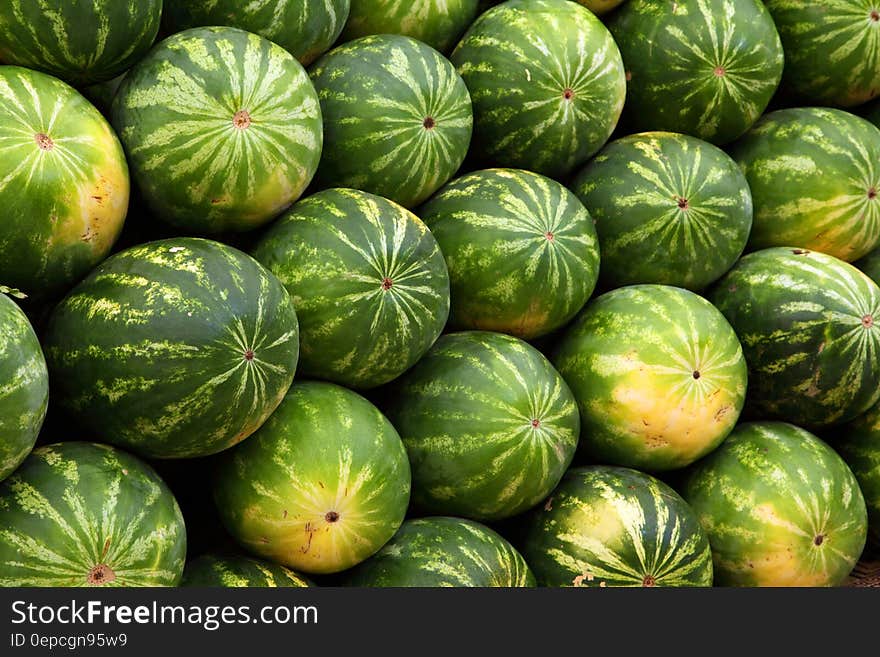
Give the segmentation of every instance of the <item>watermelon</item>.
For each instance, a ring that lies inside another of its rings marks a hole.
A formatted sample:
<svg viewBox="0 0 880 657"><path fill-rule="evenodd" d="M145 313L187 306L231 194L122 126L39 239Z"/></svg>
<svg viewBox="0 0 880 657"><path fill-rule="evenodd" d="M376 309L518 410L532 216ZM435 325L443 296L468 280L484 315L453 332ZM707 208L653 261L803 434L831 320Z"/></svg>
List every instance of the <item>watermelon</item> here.
<svg viewBox="0 0 880 657"><path fill-rule="evenodd" d="M433 235L416 216L393 202L365 192L332 188L298 202L284 217L270 227L253 249L254 257L280 278L289 292L297 310L301 334L299 371L305 376L330 380L352 388L368 388L389 382L414 365L441 334L449 314L449 278L444 258Z"/></svg>
<svg viewBox="0 0 880 657"><path fill-rule="evenodd" d="M280 403L292 381L298 356L298 328L293 303L279 280L245 253L216 242L194 238L177 238L143 244L118 253L100 265L52 311L44 342L55 400L101 440L156 458L180 458L209 455L230 447L253 433Z"/></svg>
<svg viewBox="0 0 880 657"><path fill-rule="evenodd" d="M6 0L0 4L0 61L46 72L77 86L83 86L111 79L123 72L140 59L151 47L158 33L163 4L162 0Z"/></svg>
<svg viewBox="0 0 880 657"><path fill-rule="evenodd" d="M126 75L113 100L112 121L122 140L136 181L154 213L177 228L204 234L249 230L270 221L300 196L315 174L322 147L321 114L317 96L302 66L291 54L266 39L229 26L187 29L162 41Z"/></svg>
<svg viewBox="0 0 880 657"><path fill-rule="evenodd" d="M552 360L578 400L581 418L581 451L600 462L654 471L682 468L715 449L733 429L746 401L747 367L738 338L721 313L700 296L680 288L657 285L637 285L610 291L590 303L558 341Z"/></svg>
<svg viewBox="0 0 880 657"><path fill-rule="evenodd" d="M474 107L474 153L480 160L500 166L526 169L555 178L566 176L600 149L614 130L623 108L626 84L621 56L608 30L588 9L567 0L510 0L487 11L478 18L452 53L451 58L470 91Z"/></svg>
<svg viewBox="0 0 880 657"><path fill-rule="evenodd" d="M122 148L110 125L89 102L72 88L49 75L14 66L0 66L0 185L0 205L3 209L3 230L0 234L0 283L18 288L31 297L51 298L63 292L108 255L121 230L127 211L130 190L128 169Z"/></svg>
<svg viewBox="0 0 880 657"><path fill-rule="evenodd" d="M567 385L543 355L528 344L512 336L492 332L472 331L443 335L421 361L388 388L382 407L402 437L412 465L414 506L423 511L489 521L516 515L539 503L555 487L572 460L578 440L579 421L576 403Z"/></svg>
<svg viewBox="0 0 880 657"><path fill-rule="evenodd" d="M450 517L431 517L405 521L394 537L375 555L346 574L345 582L348 586L371 587L499 587L506 588L535 586L535 579L524 559L511 544L491 529L473 521Z"/></svg>
<svg viewBox="0 0 880 657"><path fill-rule="evenodd" d="M568 322L581 308L593 292L599 269L599 245L592 219L578 199L564 187L549 178L522 170L492 169L471 173L448 184L418 211L436 238L448 265L451 282L451 305L450 327L454 329L479 329L509 333L527 339L546 334Z"/></svg>
<svg viewBox="0 0 880 657"><path fill-rule="evenodd" d="M878 247L852 264L872 279L876 283L880 282L880 249Z"/></svg>
<svg viewBox="0 0 880 657"><path fill-rule="evenodd" d="M866 502L869 524L869 533L874 543L880 546L880 402L861 416L841 428L833 444L855 475Z"/></svg>
<svg viewBox="0 0 880 657"><path fill-rule="evenodd" d="M742 423L719 449L697 464L688 473L682 488L684 497L694 509L708 535L713 555L716 584L726 586L833 586L842 583L858 560L866 541L866 506L855 477L840 457L823 442L810 433L794 425L778 422Z"/></svg>
<svg viewBox="0 0 880 657"><path fill-rule="evenodd" d="M190 587L310 587L309 581L288 568L272 563L243 556L233 555L205 554L187 562L180 586Z"/></svg>
<svg viewBox="0 0 880 657"><path fill-rule="evenodd" d="M712 585L713 573L709 542L694 512L676 492L658 479L631 469L607 466L571 468L548 500L520 520L520 539L517 543L541 586L562 587L705 587Z"/></svg>
<svg viewBox="0 0 880 657"><path fill-rule="evenodd" d="M382 196L407 207L413 207L427 198L452 177L464 160L470 143L473 119L469 94L464 83L448 60L431 47L409 37L394 35L379 35L360 38L334 49L319 60L309 71L319 97L323 114L325 146L316 178L317 187L351 187Z"/></svg>
<svg viewBox="0 0 880 657"><path fill-rule="evenodd" d="M679 2L660 0L629 0L607 23L619 47L628 73L626 120L634 131L663 130L689 134L716 144L728 143L746 132L765 110L778 86L783 72L783 48L771 17L760 0L690 0Z"/></svg>
<svg viewBox="0 0 880 657"><path fill-rule="evenodd" d="M148 465L127 453L106 445L75 441L37 447L14 474L0 484L0 587L93 587L177 586L183 573L186 548L186 535L183 516L171 491Z"/></svg>
<svg viewBox="0 0 880 657"><path fill-rule="evenodd" d="M404 519L410 496L410 468L399 435L378 409L360 395L329 382L296 382L271 418L251 439L218 458L212 491L222 522L233 537L252 554L306 573L334 573L353 567L379 550L395 533Z"/></svg>
<svg viewBox="0 0 880 657"><path fill-rule="evenodd" d="M48 402L48 376L47 367L39 341L27 317L9 297L0 292L0 463L0 480L5 479L21 464L34 446L46 414Z"/></svg>
<svg viewBox="0 0 880 657"><path fill-rule="evenodd" d="M747 242L752 223L752 200L747 181L735 162L716 146L689 136L662 132L650 132L625 137L609 144L573 179L572 188L595 220L602 254L601 283L606 289L642 283L666 284L699 291L728 271L742 254Z"/></svg>
<svg viewBox="0 0 880 657"><path fill-rule="evenodd" d="M479 0L352 0L351 11L342 36L345 41L368 35L389 33L409 36L419 40L444 53L450 51L464 32L477 16Z"/></svg>
<svg viewBox="0 0 880 657"><path fill-rule="evenodd" d="M749 250L792 245L821 252L849 261L857 260L880 244L880 169L876 164L880 159L880 130L865 120L840 110L821 108L791 108L769 113L746 135L732 147L730 153L744 171L752 191L754 206L754 224L749 243Z"/></svg>
<svg viewBox="0 0 880 657"><path fill-rule="evenodd" d="M575 0L575 1L591 10L596 15L600 16L608 13L620 5L625 0Z"/></svg>
<svg viewBox="0 0 880 657"><path fill-rule="evenodd" d="M785 73L783 83L807 103L848 107L859 105L877 96L880 91L880 9L875 0L764 0L779 31L785 51Z"/></svg>
<svg viewBox="0 0 880 657"><path fill-rule="evenodd" d="M739 336L749 369L749 405L755 418L784 420L814 427L827 426L848 421L863 413L880 398L880 327L875 326L875 317L880 317L880 288L857 269L831 256L798 248L779 247L760 251L746 256L716 285L709 298L724 314Z"/></svg>

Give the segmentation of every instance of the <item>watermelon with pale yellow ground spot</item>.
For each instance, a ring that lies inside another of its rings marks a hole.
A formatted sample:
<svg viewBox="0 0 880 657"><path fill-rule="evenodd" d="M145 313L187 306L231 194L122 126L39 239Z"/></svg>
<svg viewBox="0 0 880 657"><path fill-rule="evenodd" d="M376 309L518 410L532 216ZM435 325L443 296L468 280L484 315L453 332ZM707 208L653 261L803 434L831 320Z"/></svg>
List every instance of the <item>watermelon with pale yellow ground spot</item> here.
<svg viewBox="0 0 880 657"><path fill-rule="evenodd" d="M131 455L106 445L83 442L66 442L36 448L16 472L0 484L0 587L89 587L177 586L182 576L186 551L186 534L183 517L171 491L149 466Z"/></svg>
<svg viewBox="0 0 880 657"><path fill-rule="evenodd" d="M308 580L284 566L244 556L212 554L204 554L188 562L184 570L181 585L187 587L216 587L233 588L256 587L285 587L298 588L311 586Z"/></svg>
<svg viewBox="0 0 880 657"><path fill-rule="evenodd" d="M122 147L109 124L87 100L72 88L49 75L14 66L0 66L0 176L0 205L3 209L3 230L0 234L0 284L20 289L30 297L49 298L61 294L109 254L122 229L129 203L129 174Z"/></svg>
<svg viewBox="0 0 880 657"><path fill-rule="evenodd" d="M398 432L376 407L359 395L335 384L319 382L297 382L291 387L283 403L255 435L220 458L214 473L213 496L222 522L233 537L250 553L305 573L334 573L353 567L379 550L395 533L404 519L410 496L410 467Z"/></svg>
<svg viewBox="0 0 880 657"><path fill-rule="evenodd" d="M684 467L716 448L732 430L744 406L747 382L746 362L738 338L722 314L703 298L684 289L658 285L637 285L610 291L591 302L563 335L551 358L577 398L582 422L580 448L586 455L603 462L655 471Z"/></svg>
<svg viewBox="0 0 880 657"><path fill-rule="evenodd" d="M867 521L865 502L855 477L841 458L830 447L810 433L791 424L768 422L741 424L720 448L695 465L687 475L682 488L683 496L694 509L708 535L712 550L717 584L729 586L834 586L842 583L858 560L866 541Z"/></svg>

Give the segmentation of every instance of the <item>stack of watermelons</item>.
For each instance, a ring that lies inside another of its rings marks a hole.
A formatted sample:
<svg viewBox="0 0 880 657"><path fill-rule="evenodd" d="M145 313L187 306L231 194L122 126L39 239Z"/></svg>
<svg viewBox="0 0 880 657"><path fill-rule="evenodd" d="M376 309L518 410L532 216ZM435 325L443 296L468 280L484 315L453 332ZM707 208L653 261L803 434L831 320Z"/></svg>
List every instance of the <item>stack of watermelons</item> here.
<svg viewBox="0 0 880 657"><path fill-rule="evenodd" d="M259 0L1 0L0 16L0 586L839 586L880 542L880 104L880 3L873 0L507 0Z"/></svg>

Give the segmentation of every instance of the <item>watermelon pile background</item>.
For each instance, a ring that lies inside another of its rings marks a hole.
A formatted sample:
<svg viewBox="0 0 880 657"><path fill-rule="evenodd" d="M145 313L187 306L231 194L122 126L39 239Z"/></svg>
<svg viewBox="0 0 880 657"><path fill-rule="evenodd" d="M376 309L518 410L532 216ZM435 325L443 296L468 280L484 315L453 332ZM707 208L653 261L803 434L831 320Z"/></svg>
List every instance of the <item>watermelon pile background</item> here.
<svg viewBox="0 0 880 657"><path fill-rule="evenodd" d="M258 0L1 0L0 10L0 580L3 586L753 586L840 586L880 539L880 219L880 13L878 0L508 0Z"/></svg>

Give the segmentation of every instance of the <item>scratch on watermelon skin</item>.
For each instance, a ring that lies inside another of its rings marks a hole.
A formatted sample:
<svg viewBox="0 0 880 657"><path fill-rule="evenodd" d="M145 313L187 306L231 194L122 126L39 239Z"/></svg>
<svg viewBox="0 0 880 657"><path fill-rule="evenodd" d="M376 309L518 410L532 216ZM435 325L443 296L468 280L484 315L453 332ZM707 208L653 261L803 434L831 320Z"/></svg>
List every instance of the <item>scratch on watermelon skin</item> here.
<svg viewBox="0 0 880 657"><path fill-rule="evenodd" d="M346 575L344 582L345 586L372 587L499 587L507 588L535 586L535 578L526 562L513 546L491 529L475 522L459 518L445 517L431 517L405 521L395 535L379 552Z"/></svg>
<svg viewBox="0 0 880 657"><path fill-rule="evenodd" d="M377 35L360 38L334 49L317 61L309 71L319 96L324 119L325 146L316 178L316 187L349 187L380 195L409 208L425 200L452 177L464 160L470 143L473 120L470 98L466 86L449 61L432 48L412 38L396 35Z"/></svg>
<svg viewBox="0 0 880 657"><path fill-rule="evenodd" d="M522 170L492 169L471 173L448 184L418 210L438 241L449 268L452 304L449 326L453 329L478 329L509 333L527 340L544 335L565 324L581 309L593 292L599 271L599 246L592 218L574 194L552 179Z"/></svg>
<svg viewBox="0 0 880 657"><path fill-rule="evenodd" d="M157 36L163 4L161 0L6 0L0 6L0 61L46 72L78 86L88 85L108 80L125 71L147 52Z"/></svg>
<svg viewBox="0 0 880 657"><path fill-rule="evenodd" d="M742 348L734 332L721 313L700 296L680 288L656 285L640 285L616 289L593 300L564 334L551 359L578 399L581 418L581 450L596 461L654 471L669 470L686 466L716 448L733 429L746 401L747 369Z"/></svg>
<svg viewBox="0 0 880 657"><path fill-rule="evenodd" d="M55 399L103 440L155 458L182 458L208 455L230 447L253 433L280 403L293 378L298 356L298 327L292 300L278 279L249 256L230 247L204 239L178 238L138 245L111 257L99 266L56 307L49 320L44 343Z"/></svg>
<svg viewBox="0 0 880 657"><path fill-rule="evenodd" d="M412 465L414 506L427 512L460 516L478 520L495 520L513 516L539 503L555 487L574 457L580 426L576 402L569 388L545 357L527 343L508 335L478 331L445 334L415 366L389 387L384 409L402 437Z"/></svg>
<svg viewBox="0 0 880 657"><path fill-rule="evenodd" d="M802 96L807 103L847 107L859 105L877 96L880 88L880 8L874 0L766 0L765 4L772 15L780 34L785 51L786 64L783 83Z"/></svg>
<svg viewBox="0 0 880 657"><path fill-rule="evenodd" d="M595 221L602 253L600 276L608 288L644 283L674 285L697 291L703 289L730 269L745 249L752 223L753 205L747 181L735 162L716 146L689 136L662 132L649 132L625 137L609 144L576 176L571 186Z"/></svg>
<svg viewBox="0 0 880 657"><path fill-rule="evenodd" d="M740 140L732 146L730 153L744 171L752 191L755 213L748 250L793 245L822 252L847 261L856 260L875 248L880 241L880 130L867 121L841 110L821 108L791 108L768 113Z"/></svg>
<svg viewBox="0 0 880 657"><path fill-rule="evenodd" d="M254 436L218 459L212 494L222 521L229 532L248 552L305 573L335 573L354 566L378 551L395 533L404 519L410 497L410 469L404 448L395 429L377 408L359 395L335 384L319 382L296 382L278 409Z"/></svg>
<svg viewBox="0 0 880 657"><path fill-rule="evenodd" d="M865 503L855 478L844 462L830 447L808 432L791 424L766 422L741 424L720 448L694 466L683 484L683 496L694 509L709 537L714 559L716 584L727 586L835 586L841 584L856 563L866 542L867 522Z"/></svg>
<svg viewBox="0 0 880 657"><path fill-rule="evenodd" d="M0 415L0 482L10 475L22 462L33 448L46 414L48 402L48 374L46 364L38 338L26 316L10 298L0 292L0 407L3 411Z"/></svg>
<svg viewBox="0 0 880 657"><path fill-rule="evenodd" d="M521 520L522 539L517 543L534 572L540 586L558 587L707 587L713 584L713 569L709 541L694 512L673 489L653 477L631 469L606 466L593 466L570 469L551 497L552 502L537 508Z"/></svg>
<svg viewBox="0 0 880 657"><path fill-rule="evenodd" d="M110 125L88 101L65 83L45 74L14 66L0 66L0 141L3 145L0 163L0 202L4 215L4 228L0 236L1 283L20 289L32 298L50 298L61 293L106 257L121 232L129 202L129 173L122 148Z"/></svg>
<svg viewBox="0 0 880 657"><path fill-rule="evenodd" d="M797 422L805 426L822 427L849 421L867 410L880 396L880 332L874 318L880 317L880 288L856 268L831 256L798 248L779 248L759 251L745 256L714 288L708 297L724 314L739 336L749 368L749 406L759 417Z"/></svg>
<svg viewBox="0 0 880 657"><path fill-rule="evenodd" d="M623 109L626 86L623 64L617 46L605 26L587 9L567 0L510 0L485 12L471 27L451 55L451 59L468 86L473 101L475 121L475 151L487 162L500 166L526 169L555 178L564 177L598 151L611 135Z"/></svg>
<svg viewBox="0 0 880 657"><path fill-rule="evenodd" d="M365 192L345 189L330 189L301 200L268 230L254 248L253 256L279 277L292 296L300 324L300 374L330 380L354 388L369 388L389 382L416 363L441 334L449 313L449 278L443 255L431 232L415 215L393 202Z"/></svg>
<svg viewBox="0 0 880 657"><path fill-rule="evenodd" d="M205 27L183 31L162 41L126 75L112 103L113 123L125 147L134 176L153 212L174 226L201 233L249 230L270 221L300 196L311 180L319 162L322 146L321 114L318 98L302 66L285 50L264 38L230 27Z"/></svg>
<svg viewBox="0 0 880 657"><path fill-rule="evenodd" d="M629 0L610 19L608 26L620 48L628 75L626 120L632 122L634 130L664 130L689 134L716 144L725 144L739 137L762 115L778 86L783 72L783 48L771 17L760 0L689 0L674 2L663 0Z"/></svg>
<svg viewBox="0 0 880 657"><path fill-rule="evenodd" d="M181 583L183 587L227 587L231 588L248 587L307 587L311 586L308 580L291 570L280 565L244 556L233 555L205 554L187 562Z"/></svg>
<svg viewBox="0 0 880 657"><path fill-rule="evenodd" d="M177 586L182 575L186 550L186 535L183 516L171 491L149 466L131 455L106 445L83 442L67 442L36 448L16 472L0 484L0 586L132 587L137 586Z"/></svg>

